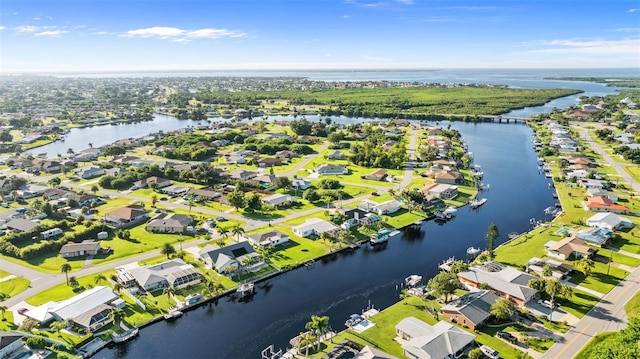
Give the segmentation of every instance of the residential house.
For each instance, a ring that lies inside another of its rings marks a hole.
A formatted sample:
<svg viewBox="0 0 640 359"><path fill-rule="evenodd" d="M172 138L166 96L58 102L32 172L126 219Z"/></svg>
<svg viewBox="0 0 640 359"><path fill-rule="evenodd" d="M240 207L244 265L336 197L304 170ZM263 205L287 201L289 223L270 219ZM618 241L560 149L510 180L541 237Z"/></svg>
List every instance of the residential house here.
<svg viewBox="0 0 640 359"><path fill-rule="evenodd" d="M340 228L329 222L323 219L315 218L309 218L303 224L291 227L293 233L298 236L305 238L312 236L320 237L322 233L326 233L330 236L335 236L339 229Z"/></svg>
<svg viewBox="0 0 640 359"><path fill-rule="evenodd" d="M491 307L499 297L489 290L482 290L480 291L475 291L465 294L451 302L448 303L441 308L444 316L453 322L466 327L472 330L476 330L480 326L484 324L491 315Z"/></svg>
<svg viewBox="0 0 640 359"><path fill-rule="evenodd" d="M248 235L244 234L244 239L249 242L252 246L257 247L257 246L261 247L274 246L285 243L289 241L289 236L279 231L275 230L271 230L266 232Z"/></svg>
<svg viewBox="0 0 640 359"><path fill-rule="evenodd" d="M634 227L634 223L630 220L626 218L616 215L618 214L607 212L601 212L593 215L586 220L586 225L592 227L597 227L604 228L610 230L617 230Z"/></svg>
<svg viewBox="0 0 640 359"><path fill-rule="evenodd" d="M275 153L275 158L280 160L283 161L294 158L298 157L298 155L296 152L288 150L282 150Z"/></svg>
<svg viewBox="0 0 640 359"><path fill-rule="evenodd" d="M78 205L78 207L90 206L92 203L101 201L100 200L99 196L88 194L80 194L72 192L70 192L63 197L67 199L68 200L75 200Z"/></svg>
<svg viewBox="0 0 640 359"><path fill-rule="evenodd" d="M387 170L385 169L379 169L375 171L366 176L367 179L377 181L383 181L387 176Z"/></svg>
<svg viewBox="0 0 640 359"><path fill-rule="evenodd" d="M14 230L20 232L27 232L32 230L37 227L38 227L39 223L30 220L19 218L14 218L6 222L5 225L8 229Z"/></svg>
<svg viewBox="0 0 640 359"><path fill-rule="evenodd" d="M48 201L53 200L59 199L63 197L68 194L73 193L69 191L56 188L50 188L46 190L45 190L42 195L44 200Z"/></svg>
<svg viewBox="0 0 640 359"><path fill-rule="evenodd" d="M398 359L398 358L385 352L375 348L371 347L367 345L361 349L352 359Z"/></svg>
<svg viewBox="0 0 640 359"><path fill-rule="evenodd" d="M612 231L604 228L598 227L591 227L580 231L575 234L576 237L582 239L588 244L596 246L601 247L607 243L611 237L613 233Z"/></svg>
<svg viewBox="0 0 640 359"><path fill-rule="evenodd" d="M190 264L185 263L182 259L173 259L157 264L138 268L128 269L129 273L143 290L150 291L162 290L169 287L177 290L183 288L200 283L204 277Z"/></svg>
<svg viewBox="0 0 640 359"><path fill-rule="evenodd" d="M70 298L59 302L49 302L25 312L24 315L41 323L45 323L53 320L62 322L71 321L88 332L93 332L107 325L113 321L109 314L113 307L109 305L120 298L110 287L104 286L96 286Z"/></svg>
<svg viewBox="0 0 640 359"><path fill-rule="evenodd" d="M423 186L422 192L426 195L432 195L444 199L449 200L457 197L458 193L458 187L454 185L445 184L439 183L428 183Z"/></svg>
<svg viewBox="0 0 640 359"><path fill-rule="evenodd" d="M288 205L289 204L297 202L297 199L294 197L289 195L276 193L272 195L262 198L262 202L265 204L271 205L275 207L279 207Z"/></svg>
<svg viewBox="0 0 640 359"><path fill-rule="evenodd" d="M573 236L569 236L559 241L550 241L545 244L545 248L550 256L564 260L567 260L571 258L582 258L589 257L596 253L595 249L586 245L585 240Z"/></svg>
<svg viewBox="0 0 640 359"><path fill-rule="evenodd" d="M329 164L321 164L316 167L316 172L320 175L335 175L348 174L348 169L343 166L339 165Z"/></svg>
<svg viewBox="0 0 640 359"><path fill-rule="evenodd" d="M150 232L159 233L185 233L189 231L189 229L194 230L191 226L193 222L193 216L174 213L169 214L163 213L151 219L146 225L145 229Z"/></svg>
<svg viewBox="0 0 640 359"><path fill-rule="evenodd" d="M134 182L131 188L132 190L149 187L148 186L152 183L156 183L157 184L157 188L163 188L171 185L171 181L168 179L163 178L155 176L152 176L147 178Z"/></svg>
<svg viewBox="0 0 640 359"><path fill-rule="evenodd" d="M246 159L244 156L236 155L226 155L225 154L224 159L227 164L244 164L246 163Z"/></svg>
<svg viewBox="0 0 640 359"><path fill-rule="evenodd" d="M76 176L77 176L83 179L87 179L99 176L105 174L105 170L102 167L98 166L85 166L80 168L75 171Z"/></svg>
<svg viewBox="0 0 640 359"><path fill-rule="evenodd" d="M206 200L212 200L221 196L222 196L222 193L215 191L211 189L191 189L188 193L190 196L198 198L198 197L202 198Z"/></svg>
<svg viewBox="0 0 640 359"><path fill-rule="evenodd" d="M511 267L505 266L499 263L493 262L488 262L480 267L472 267L468 270L464 272L458 273L458 277L462 284L471 289L479 289L485 286L494 293L499 296L510 300L519 306L523 306L532 299L537 296L537 291L528 286L528 281L536 277Z"/></svg>
<svg viewBox="0 0 640 359"><path fill-rule="evenodd" d="M441 321L432 326L414 317L408 317L401 320L395 327L397 339L402 344L402 348L406 357L416 359L451 359L461 357L466 350L472 347L475 340L476 336L457 327L447 322Z"/></svg>
<svg viewBox="0 0 640 359"><path fill-rule="evenodd" d="M341 208L337 210L340 214L346 217L345 221L339 226L343 229L348 230L353 227L360 225L372 225L381 221L380 217L376 215L363 210L359 208Z"/></svg>
<svg viewBox="0 0 640 359"><path fill-rule="evenodd" d="M143 206L134 205L130 205L125 207L119 208L106 214L103 219L108 223L114 225L119 228L124 227L132 226L141 222L145 220L149 217L148 213Z"/></svg>
<svg viewBox="0 0 640 359"><path fill-rule="evenodd" d="M34 167L39 170L48 173L52 173L61 171L62 167L61 163L59 161L49 160L41 160L37 159L33 161Z"/></svg>
<svg viewBox="0 0 640 359"><path fill-rule="evenodd" d="M262 168L282 165L282 160L278 158L270 158L266 157L268 158L262 158L257 161L258 167Z"/></svg>
<svg viewBox="0 0 640 359"><path fill-rule="evenodd" d="M536 275L542 277L545 266L548 266L551 270L551 274L554 278L559 279L565 279L568 274L573 270L573 266L567 263L564 263L553 259L547 258L541 258L533 257L527 262L526 272L530 274Z"/></svg>
<svg viewBox="0 0 640 359"><path fill-rule="evenodd" d="M159 190L160 192L168 195L174 197L181 196L186 194L193 188L191 187L187 187L175 185L171 185L162 188Z"/></svg>
<svg viewBox="0 0 640 359"><path fill-rule="evenodd" d="M105 174L107 175L116 177L124 174L128 172L126 169L118 167L113 167L115 168L112 168L105 170Z"/></svg>
<svg viewBox="0 0 640 359"><path fill-rule="evenodd" d="M291 181L291 186L296 189L303 190L308 189L310 186L311 188L311 182L303 179L296 178Z"/></svg>
<svg viewBox="0 0 640 359"><path fill-rule="evenodd" d="M440 160L436 160L432 161L431 165L430 170L435 172L440 171L457 171L458 169L457 164L454 160L450 160L438 159Z"/></svg>
<svg viewBox="0 0 640 359"><path fill-rule="evenodd" d="M198 252L200 259L208 267L215 270L219 273L223 273L229 270L234 271L241 267L248 272L255 271L265 267L266 265L252 247L249 242L245 241L219 248L211 245L207 245Z"/></svg>
<svg viewBox="0 0 640 359"><path fill-rule="evenodd" d="M337 160L345 160L347 157L345 153L341 151L336 151L338 150L331 152L327 157L328 159Z"/></svg>
<svg viewBox="0 0 640 359"><path fill-rule="evenodd" d="M260 185L265 188L270 187L275 181L277 177L273 174L261 174L256 176L249 180L249 182L252 182Z"/></svg>
<svg viewBox="0 0 640 359"><path fill-rule="evenodd" d="M578 181L578 184L582 187L586 189L594 189L605 190L606 188L606 182L602 180L590 179L582 179Z"/></svg>
<svg viewBox="0 0 640 359"><path fill-rule="evenodd" d="M46 186L32 183L28 183L20 187L16 192L18 197L23 199L27 199L43 195L46 190L50 189Z"/></svg>
<svg viewBox="0 0 640 359"><path fill-rule="evenodd" d="M85 240L79 243L71 243L65 244L60 250L58 254L64 258L71 258L83 256L93 256L98 254L101 248L100 242L92 240Z"/></svg>
<svg viewBox="0 0 640 359"><path fill-rule="evenodd" d="M375 213L379 215L395 213L401 208L401 203L394 199L379 203L366 200L358 204L358 208L362 210L367 212L371 212Z"/></svg>
<svg viewBox="0 0 640 359"><path fill-rule="evenodd" d="M601 196L597 196L588 198L583 204L585 210L589 210L595 212L610 212L620 214L626 214L629 212L629 208L626 206L616 204L611 200L607 198Z"/></svg>
<svg viewBox="0 0 640 359"><path fill-rule="evenodd" d="M258 174L257 172L244 170L242 169L235 169L234 171L230 173L229 177L232 179L236 179L244 181L247 181L257 176Z"/></svg>
<svg viewBox="0 0 640 359"><path fill-rule="evenodd" d="M0 331L0 359L3 359L12 357L12 354L18 350L23 348L23 342L24 334L13 332Z"/></svg>
<svg viewBox="0 0 640 359"><path fill-rule="evenodd" d="M454 171L440 171L433 174L434 181L437 183L454 185L455 184L464 184L464 178L460 172Z"/></svg>

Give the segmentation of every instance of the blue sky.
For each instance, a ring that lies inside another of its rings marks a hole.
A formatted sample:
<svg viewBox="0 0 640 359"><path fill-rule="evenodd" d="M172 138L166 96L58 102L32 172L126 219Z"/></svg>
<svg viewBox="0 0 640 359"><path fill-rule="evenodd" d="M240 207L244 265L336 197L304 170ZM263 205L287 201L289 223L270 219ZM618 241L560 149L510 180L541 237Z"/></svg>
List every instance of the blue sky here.
<svg viewBox="0 0 640 359"><path fill-rule="evenodd" d="M521 1L389 0L130 0L86 1L64 0L3 0L0 4L0 72L101 71L242 69L366 69L497 68L553 68L640 67L640 2L621 0L525 0Z"/></svg>

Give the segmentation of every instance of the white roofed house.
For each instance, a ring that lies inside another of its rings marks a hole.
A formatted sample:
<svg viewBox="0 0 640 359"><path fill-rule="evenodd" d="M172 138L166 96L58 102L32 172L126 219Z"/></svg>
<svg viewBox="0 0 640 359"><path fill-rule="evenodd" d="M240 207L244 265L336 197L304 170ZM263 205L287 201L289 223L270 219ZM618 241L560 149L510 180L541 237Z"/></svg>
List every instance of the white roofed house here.
<svg viewBox="0 0 640 359"><path fill-rule="evenodd" d="M161 290L168 287L179 289L192 285L200 283L204 277L190 264L186 264L182 259L174 259L157 264L143 267L129 269L128 271L142 289L146 291L152 291Z"/></svg>
<svg viewBox="0 0 640 359"><path fill-rule="evenodd" d="M108 305L120 298L110 287L104 286L96 286L73 297L59 302L49 302L35 308L28 310L24 315L41 323L45 323L52 320L59 321L64 321L71 320L77 325L81 327L87 332L92 332L110 323L112 320L109 315L113 307Z"/></svg>
<svg viewBox="0 0 640 359"><path fill-rule="evenodd" d="M476 336L461 329L449 323L441 321L432 326L414 317L407 317L400 321L396 326L396 340L401 343L406 357L417 359L451 359L461 357L465 350L471 347L475 340Z"/></svg>
<svg viewBox="0 0 640 359"><path fill-rule="evenodd" d="M64 258L70 258L82 256L92 256L98 254L101 248L99 241L89 240L85 240L79 243L70 243L63 245L59 252L60 256Z"/></svg>
<svg viewBox="0 0 640 359"><path fill-rule="evenodd" d="M248 241L251 245L255 247L260 246L258 247L274 246L285 243L289 241L289 236L279 231L275 230L270 231L261 233L253 234L245 234L244 239Z"/></svg>
<svg viewBox="0 0 640 359"><path fill-rule="evenodd" d="M320 175L335 175L348 174L348 169L343 166L339 165L329 164L321 164L315 168L316 172Z"/></svg>
<svg viewBox="0 0 640 359"><path fill-rule="evenodd" d="M331 236L335 236L340 229L340 228L329 222L325 220L317 218L308 219L302 224L291 228L293 233L298 236L305 238L312 236L320 237L323 233L327 233Z"/></svg>
<svg viewBox="0 0 640 359"><path fill-rule="evenodd" d="M610 230L617 230L627 228L634 228L634 223L630 220L614 213L606 212L602 212L593 215L586 220L586 225L593 227L599 227L604 228Z"/></svg>
<svg viewBox="0 0 640 359"><path fill-rule="evenodd" d="M482 287L485 282L489 289L497 295L510 300L516 304L522 306L532 299L537 297L537 291L528 286L528 281L536 277L511 267L505 266L499 263L493 262L487 262L481 267L471 267L467 271L458 273L458 278L462 284L471 289L477 289Z"/></svg>
<svg viewBox="0 0 640 359"><path fill-rule="evenodd" d="M101 167L97 166L85 166L76 170L75 173L77 176L83 179L86 179L99 176L105 174L105 170Z"/></svg>
<svg viewBox="0 0 640 359"><path fill-rule="evenodd" d="M266 204L273 205L271 206L278 207L285 206L289 204L297 202L296 198L292 196L284 194L279 194L278 193L262 198L262 202Z"/></svg>

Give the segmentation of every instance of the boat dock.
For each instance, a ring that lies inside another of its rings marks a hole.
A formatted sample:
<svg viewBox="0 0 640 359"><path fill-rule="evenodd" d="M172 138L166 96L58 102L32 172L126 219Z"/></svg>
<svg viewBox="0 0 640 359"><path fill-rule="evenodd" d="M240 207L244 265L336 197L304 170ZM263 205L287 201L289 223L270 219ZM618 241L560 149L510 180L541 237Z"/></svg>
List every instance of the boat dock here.
<svg viewBox="0 0 640 359"><path fill-rule="evenodd" d="M438 266L439 270L449 272L451 269L451 265L456 261L454 257L450 257L450 258L444 261L439 265Z"/></svg>

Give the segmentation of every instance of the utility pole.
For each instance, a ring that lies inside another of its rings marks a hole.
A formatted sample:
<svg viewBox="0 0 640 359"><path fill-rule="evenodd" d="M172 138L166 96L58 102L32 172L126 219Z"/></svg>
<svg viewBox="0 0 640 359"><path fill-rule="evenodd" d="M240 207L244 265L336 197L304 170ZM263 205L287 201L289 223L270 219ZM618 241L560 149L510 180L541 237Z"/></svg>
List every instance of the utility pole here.
<svg viewBox="0 0 640 359"><path fill-rule="evenodd" d="M610 248L610 255L608 263L607 271L607 275L609 275L610 267L611 263L610 265L612 258L612 254L613 252Z"/></svg>

